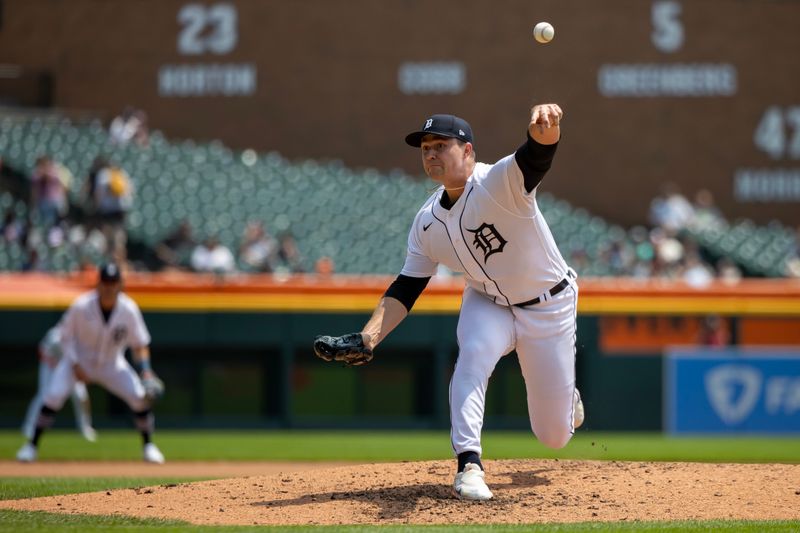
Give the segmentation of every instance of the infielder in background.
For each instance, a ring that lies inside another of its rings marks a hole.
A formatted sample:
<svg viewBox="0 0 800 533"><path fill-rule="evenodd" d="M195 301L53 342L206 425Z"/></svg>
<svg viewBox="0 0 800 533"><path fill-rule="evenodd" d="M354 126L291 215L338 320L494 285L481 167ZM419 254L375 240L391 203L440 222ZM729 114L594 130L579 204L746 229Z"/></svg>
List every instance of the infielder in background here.
<svg viewBox="0 0 800 533"><path fill-rule="evenodd" d="M43 432L53 424L56 414L61 408L78 380L88 383L97 383L126 402L133 412L137 429L141 432L144 442L143 457L146 462L164 463L164 456L151 440L154 429L154 417L151 409L153 401L163 392L163 384L151 369L149 347L150 337L137 304L121 291L122 280L118 265L110 263L100 267L97 289L79 296L66 312L61 322L63 356L55 369L45 393L33 436L17 452L17 460L25 462L36 461L38 445ZM129 347L141 373L141 379L125 358L124 351Z"/></svg>
<svg viewBox="0 0 800 533"><path fill-rule="evenodd" d="M55 368L62 357L63 353L61 342L60 322L53 327L49 329L38 345L39 369L38 389L36 394L29 406L22 428L23 435L29 439L33 438L36 423L42 406L45 392L50 382ZM87 389L84 382L76 380L71 393L71 398L75 413L76 425L85 439L91 442L96 442L96 432L92 426L90 401Z"/></svg>
<svg viewBox="0 0 800 533"><path fill-rule="evenodd" d="M315 339L314 350L319 357L359 365L371 361L373 349L404 319L440 264L465 275L466 283L457 330L459 353L450 385L451 441L459 462L453 488L460 498L486 501L493 496L484 480L481 440L487 382L500 358L515 349L526 385L529 418L533 432L544 445L554 448L564 447L583 420L583 407L575 382L576 315L578 291L575 274L565 262L536 203L536 189L550 167L560 138L561 109L556 103L533 106L527 128L527 139L516 151L491 165L476 162L472 130L466 121L452 115L433 115L427 119L421 129L406 136L406 143L421 150L423 168L428 176L442 184L417 213L409 234L407 256L402 271L388 289L362 331L338 337L322 336Z"/></svg>

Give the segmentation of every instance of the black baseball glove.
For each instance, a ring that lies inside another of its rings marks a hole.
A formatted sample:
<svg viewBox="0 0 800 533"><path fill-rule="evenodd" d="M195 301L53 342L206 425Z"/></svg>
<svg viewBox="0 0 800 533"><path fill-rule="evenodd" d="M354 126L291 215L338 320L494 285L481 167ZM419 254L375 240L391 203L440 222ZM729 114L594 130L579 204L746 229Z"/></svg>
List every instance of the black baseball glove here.
<svg viewBox="0 0 800 533"><path fill-rule="evenodd" d="M317 356L326 361L340 361L344 362L348 365L355 366L363 365L371 361L373 357L373 351L364 345L361 333L351 333L339 337L327 336L317 336L314 342L314 351Z"/></svg>

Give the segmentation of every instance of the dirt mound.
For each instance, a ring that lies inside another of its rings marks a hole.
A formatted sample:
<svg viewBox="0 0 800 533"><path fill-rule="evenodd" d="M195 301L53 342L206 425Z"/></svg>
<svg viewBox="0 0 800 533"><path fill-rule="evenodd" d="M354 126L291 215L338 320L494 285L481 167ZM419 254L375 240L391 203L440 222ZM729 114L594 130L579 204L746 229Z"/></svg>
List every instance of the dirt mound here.
<svg viewBox="0 0 800 533"><path fill-rule="evenodd" d="M355 464L350 462L282 462L247 461L168 461L162 465L149 464L139 461L43 461L32 463L23 463L8 460L0 462L0 470L3 476L20 477L153 477L166 478L170 477L185 478L217 478L259 476L334 467Z"/></svg>
<svg viewBox="0 0 800 533"><path fill-rule="evenodd" d="M281 524L369 524L540 523L596 521L747 519L800 519L800 465L665 463L535 460L486 460L487 481L496 498L487 502L468 502L455 499L450 488L454 471L452 461L436 461L345 466L268 475L83 494L0 502L0 507L55 512L135 516L184 520L194 524L276 525Z"/></svg>

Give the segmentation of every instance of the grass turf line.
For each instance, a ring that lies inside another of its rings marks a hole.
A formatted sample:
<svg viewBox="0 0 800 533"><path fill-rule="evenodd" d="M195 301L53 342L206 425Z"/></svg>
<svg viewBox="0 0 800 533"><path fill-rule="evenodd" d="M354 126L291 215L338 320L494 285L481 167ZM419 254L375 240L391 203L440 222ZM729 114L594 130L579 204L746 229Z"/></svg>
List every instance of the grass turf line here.
<svg viewBox="0 0 800 533"><path fill-rule="evenodd" d="M268 430L230 431L164 430L156 433L155 439L169 461L209 460L216 461L338 461L371 462L413 460L453 459L447 431L380 431ZM485 459L543 458L642 461L681 461L771 463L800 463L800 437L671 437L656 433L598 433L580 430L564 450L552 450L541 445L531 433L522 431L487 431L483 434L484 454ZM133 430L101 430L98 443L87 443L73 430L56 430L46 433L40 445L40 460L141 460L140 440ZM0 457L12 459L23 440L17 431L0 431Z"/></svg>
<svg viewBox="0 0 800 533"><path fill-rule="evenodd" d="M208 477L189 478L161 477L108 477L86 478L60 477L0 477L0 500L8 500L77 493L102 491L123 488L134 488L167 484L189 482L212 479Z"/></svg>
<svg viewBox="0 0 800 533"><path fill-rule="evenodd" d="M800 525L799 521L739 521L604 523L600 522L569 524L523 525L496 525L412 526L206 526L194 526L182 522L109 516L64 515L54 513L0 510L0 531L13 531L23 533L29 531L45 532L81 531L90 533L111 531L118 532L151 531L159 533L213 532L236 533L251 531L274 533L321 532L368 533L474 533L486 531L498 533L542 532L613 532L645 531L676 532L732 531L749 533L766 532L783 532L796 531Z"/></svg>

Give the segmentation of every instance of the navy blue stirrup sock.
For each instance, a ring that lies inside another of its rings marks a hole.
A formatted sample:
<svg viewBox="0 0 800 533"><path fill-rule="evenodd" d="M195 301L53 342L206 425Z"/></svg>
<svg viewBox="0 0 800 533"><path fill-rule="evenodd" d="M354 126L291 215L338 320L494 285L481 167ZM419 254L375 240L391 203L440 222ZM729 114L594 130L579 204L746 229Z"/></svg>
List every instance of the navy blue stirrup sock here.
<svg viewBox="0 0 800 533"><path fill-rule="evenodd" d="M480 460L480 457L477 452L472 451L463 452L458 455L458 472L463 472L464 468L467 463L471 463L476 464L483 470L482 464Z"/></svg>

